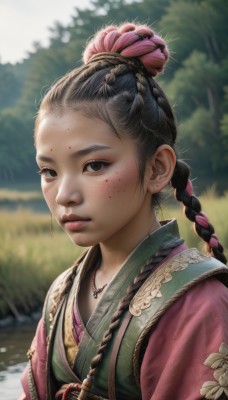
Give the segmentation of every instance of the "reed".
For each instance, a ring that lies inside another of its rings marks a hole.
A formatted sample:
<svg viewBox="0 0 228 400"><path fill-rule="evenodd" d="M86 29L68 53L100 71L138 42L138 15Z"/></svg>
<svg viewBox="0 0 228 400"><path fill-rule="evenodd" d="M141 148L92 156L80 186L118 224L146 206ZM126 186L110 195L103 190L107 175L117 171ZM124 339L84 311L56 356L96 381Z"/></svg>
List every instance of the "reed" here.
<svg viewBox="0 0 228 400"><path fill-rule="evenodd" d="M0 256L0 318L13 313L16 317L18 313L29 313L43 303L45 295L51 283L57 275L67 268L71 266L82 250L82 249L74 245L67 236L58 226L54 220L51 229L51 220L49 215L45 214L37 214L22 209L14 212L0 211L0 235L1 239ZM218 197L213 189L212 189L200 197L203 209L208 215L211 222L215 227L220 240L226 250L226 255L228 258L228 225L227 221L228 211L228 192L222 197ZM202 248L202 242L195 234L191 228L191 222L186 219L182 214L182 207L169 202L163 205L160 214L160 218L164 219L176 217L178 221L181 235L185 240L188 246Z"/></svg>
<svg viewBox="0 0 228 400"><path fill-rule="evenodd" d="M28 314L42 304L48 288L55 277L65 269L71 266L82 250L73 244L61 230L54 221L51 228L51 221L49 215L39 214L34 214L31 212L22 210L15 212L2 211L0 214L0 235L1 239L0 258L0 318L12 313L17 317L18 313L26 313Z"/></svg>

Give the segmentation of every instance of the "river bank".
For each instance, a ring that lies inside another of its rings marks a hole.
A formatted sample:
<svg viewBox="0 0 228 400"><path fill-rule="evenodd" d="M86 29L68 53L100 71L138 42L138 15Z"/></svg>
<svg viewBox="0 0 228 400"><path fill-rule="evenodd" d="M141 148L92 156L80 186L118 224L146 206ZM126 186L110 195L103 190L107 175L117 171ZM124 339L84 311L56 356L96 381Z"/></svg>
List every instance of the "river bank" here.
<svg viewBox="0 0 228 400"><path fill-rule="evenodd" d="M27 363L27 352L29 348L36 329L37 324L33 322L29 324L18 326L16 325L2 329L0 329L0 399L9 400L16 400L19 396L22 390L20 381L21 375Z"/></svg>
<svg viewBox="0 0 228 400"><path fill-rule="evenodd" d="M18 313L17 316L9 315L3 318L0 318L0 333L1 331L1 330L13 327L17 327L29 325L32 325L39 321L40 317L41 317L42 311L40 308L39 310L35 311L28 315Z"/></svg>

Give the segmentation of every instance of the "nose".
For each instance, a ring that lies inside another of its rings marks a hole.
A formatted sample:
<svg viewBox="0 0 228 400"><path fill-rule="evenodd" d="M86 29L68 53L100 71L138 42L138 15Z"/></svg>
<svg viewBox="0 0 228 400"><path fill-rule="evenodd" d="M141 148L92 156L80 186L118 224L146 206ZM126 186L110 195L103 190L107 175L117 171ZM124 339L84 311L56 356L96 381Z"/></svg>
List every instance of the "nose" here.
<svg viewBox="0 0 228 400"><path fill-rule="evenodd" d="M65 178L60 183L56 197L56 203L60 205L66 206L70 204L74 204L79 205L82 203L83 199L82 194L80 190L78 185L75 183L73 178L69 179Z"/></svg>

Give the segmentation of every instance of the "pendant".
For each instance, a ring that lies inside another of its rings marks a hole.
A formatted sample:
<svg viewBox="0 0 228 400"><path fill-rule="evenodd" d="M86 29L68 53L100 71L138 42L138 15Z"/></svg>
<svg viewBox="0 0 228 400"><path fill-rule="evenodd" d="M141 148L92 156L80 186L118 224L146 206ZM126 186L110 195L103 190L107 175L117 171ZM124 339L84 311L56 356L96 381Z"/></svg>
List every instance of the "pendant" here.
<svg viewBox="0 0 228 400"><path fill-rule="evenodd" d="M103 288L98 288L98 289L94 287L93 286L92 294L95 299L97 299L99 293L101 293L107 285L107 284L102 287Z"/></svg>
<svg viewBox="0 0 228 400"><path fill-rule="evenodd" d="M93 290L92 294L95 299L96 299L98 294L96 289L94 290Z"/></svg>

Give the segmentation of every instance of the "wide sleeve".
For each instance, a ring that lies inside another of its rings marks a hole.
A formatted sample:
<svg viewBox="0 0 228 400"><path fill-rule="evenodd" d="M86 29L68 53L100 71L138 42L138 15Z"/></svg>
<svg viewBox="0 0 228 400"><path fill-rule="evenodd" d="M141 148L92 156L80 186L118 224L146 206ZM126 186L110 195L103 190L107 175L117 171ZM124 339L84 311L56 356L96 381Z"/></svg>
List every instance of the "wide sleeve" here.
<svg viewBox="0 0 228 400"><path fill-rule="evenodd" d="M220 282L213 277L198 284L187 292L184 296L171 306L166 313L159 321L151 333L141 366L140 380L143 400L197 400L205 398L214 400L219 399L228 399L228 289Z"/></svg>
<svg viewBox="0 0 228 400"><path fill-rule="evenodd" d="M46 377L47 355L47 345L45 324L43 318L41 318L36 331L36 334L33 340L30 348L28 352L28 355L30 359L28 364L22 375L21 381L24 392L18 400L30 400L31 398L46 399Z"/></svg>

